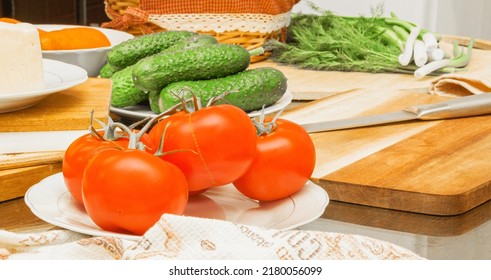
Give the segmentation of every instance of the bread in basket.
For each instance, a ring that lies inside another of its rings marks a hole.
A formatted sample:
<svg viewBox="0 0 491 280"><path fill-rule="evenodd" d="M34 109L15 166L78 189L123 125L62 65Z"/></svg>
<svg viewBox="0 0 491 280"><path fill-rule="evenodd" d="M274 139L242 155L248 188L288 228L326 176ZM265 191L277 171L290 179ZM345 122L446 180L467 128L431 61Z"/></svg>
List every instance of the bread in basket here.
<svg viewBox="0 0 491 280"><path fill-rule="evenodd" d="M186 30L215 36L220 43L238 44L249 50L260 47L269 39L274 39L282 41L286 40L286 30L290 21L290 11L299 0L256 0L252 1L236 0L147 0L105 0L105 10L111 21L102 24L102 27L115 29L128 32L136 36L160 31L173 30ZM252 62L259 61L270 55L266 53L260 56L256 56L251 59Z"/></svg>

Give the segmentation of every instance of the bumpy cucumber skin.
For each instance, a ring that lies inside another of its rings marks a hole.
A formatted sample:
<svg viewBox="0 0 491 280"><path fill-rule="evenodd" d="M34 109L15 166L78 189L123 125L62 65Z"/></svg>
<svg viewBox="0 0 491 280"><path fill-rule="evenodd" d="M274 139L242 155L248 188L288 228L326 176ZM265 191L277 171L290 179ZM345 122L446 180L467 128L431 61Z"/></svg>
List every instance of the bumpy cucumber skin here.
<svg viewBox="0 0 491 280"><path fill-rule="evenodd" d="M210 35L202 34L197 34L197 35L187 38L184 39L177 42L168 48L165 49L161 52L170 52L181 51L206 45L215 44L219 44L218 40L214 37Z"/></svg>
<svg viewBox="0 0 491 280"><path fill-rule="evenodd" d="M246 70L236 74L221 78L208 80L188 81L183 81L170 84L161 91L159 97L159 108L160 112L164 111L180 102L180 99L173 94L184 94L184 99L190 98L192 91L201 101L204 107L210 99L223 93L228 92L230 93L223 98L231 104L240 108L247 112L260 109L264 106L269 106L277 102L284 94L287 88L287 79L281 71L270 67L263 67L254 69ZM220 101L215 104L225 103L226 102Z"/></svg>
<svg viewBox="0 0 491 280"><path fill-rule="evenodd" d="M112 86L111 105L115 107L120 108L128 106L135 105L147 99L148 95L139 89L135 87L132 78L132 72L134 65L125 68L113 74L111 78L112 82Z"/></svg>
<svg viewBox="0 0 491 280"><path fill-rule="evenodd" d="M198 33L186 31L165 31L161 32L138 36L114 46L108 53L107 56L108 63L114 66L114 67L122 69L134 64L144 57L157 53L171 46L175 43L183 39L194 36Z"/></svg>
<svg viewBox="0 0 491 280"><path fill-rule="evenodd" d="M150 108L154 113L159 114L161 113L159 106L159 98L160 92L156 91L151 91L153 92L149 92L148 97L149 104Z"/></svg>
<svg viewBox="0 0 491 280"><path fill-rule="evenodd" d="M213 44L194 48L179 52L164 52L144 58L135 64L133 71L133 79L136 86L145 91L160 91L167 85L174 82L188 80L200 80L218 78L234 74L243 71L249 66L250 60L249 52L243 47L238 45L224 44Z"/></svg>
<svg viewBox="0 0 491 280"><path fill-rule="evenodd" d="M99 74L101 78L111 78L113 74L120 70L120 69L114 67L108 63L106 63L101 69Z"/></svg>

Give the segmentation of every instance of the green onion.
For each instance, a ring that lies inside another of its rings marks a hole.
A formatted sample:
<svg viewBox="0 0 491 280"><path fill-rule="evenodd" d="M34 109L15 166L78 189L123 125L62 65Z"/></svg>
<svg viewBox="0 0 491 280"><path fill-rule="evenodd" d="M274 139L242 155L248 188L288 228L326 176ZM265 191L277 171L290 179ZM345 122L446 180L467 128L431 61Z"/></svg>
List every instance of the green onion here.
<svg viewBox="0 0 491 280"><path fill-rule="evenodd" d="M398 18L392 13L390 18L377 15L369 17L338 16L330 11L322 10L310 3L311 6L318 14L292 14L291 21L288 29L286 43L275 40L268 41L263 47L271 53L271 59L275 62L294 65L300 68L317 70L366 72L375 73L385 72L404 73L414 73L419 67L413 63L409 63L413 56L413 45L416 40L423 40L423 36L429 32L408 21ZM442 67L428 74L435 75L454 71L457 62L452 62L449 67ZM439 39L440 35L433 33L433 38ZM399 62L400 54L404 61Z"/></svg>

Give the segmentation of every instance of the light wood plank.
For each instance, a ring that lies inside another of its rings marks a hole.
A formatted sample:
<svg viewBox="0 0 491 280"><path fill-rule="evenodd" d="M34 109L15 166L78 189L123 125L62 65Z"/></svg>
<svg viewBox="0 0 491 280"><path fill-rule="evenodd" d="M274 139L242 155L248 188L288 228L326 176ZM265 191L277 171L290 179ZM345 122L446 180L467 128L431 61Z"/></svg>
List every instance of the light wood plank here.
<svg viewBox="0 0 491 280"><path fill-rule="evenodd" d="M311 134L318 157L312 180L324 187L333 200L392 209L439 215L453 215L465 212L491 199L491 115L459 119L431 121L416 121L379 126ZM398 110L415 104L432 103L445 100L450 97L435 96L407 91L402 91L365 89L354 91L338 96L324 98L286 112L283 117L301 123L388 112Z"/></svg>
<svg viewBox="0 0 491 280"><path fill-rule="evenodd" d="M44 131L71 130L88 129L90 122L90 114L93 109L95 118L105 121L108 115L111 90L111 81L108 79L96 78L89 78L86 82L72 88L58 92L47 97L37 104L29 108L13 112L0 114L0 132ZM96 128L99 125L95 124Z"/></svg>

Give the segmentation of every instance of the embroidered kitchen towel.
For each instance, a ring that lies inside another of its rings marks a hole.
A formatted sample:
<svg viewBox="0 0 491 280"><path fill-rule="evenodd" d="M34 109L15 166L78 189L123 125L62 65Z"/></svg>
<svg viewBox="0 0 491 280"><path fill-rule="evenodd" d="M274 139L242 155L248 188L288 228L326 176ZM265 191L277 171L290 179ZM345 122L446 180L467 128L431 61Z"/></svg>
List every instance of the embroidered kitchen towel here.
<svg viewBox="0 0 491 280"><path fill-rule="evenodd" d="M81 234L67 230L53 230L37 233L16 233L0 230L0 259L24 259L67 260L88 259L97 260L106 259L113 260L152 259L207 260L329 260L398 259L423 259L409 250L387 242L363 236L338 233L298 230L288 230L284 231L268 229L220 220L172 215L163 215L161 219L141 237L130 240L110 236L96 237Z"/></svg>

